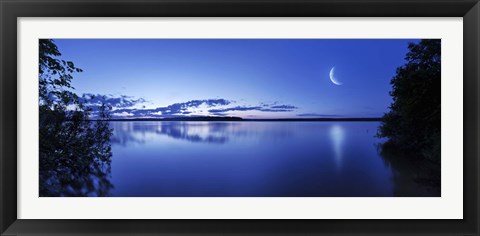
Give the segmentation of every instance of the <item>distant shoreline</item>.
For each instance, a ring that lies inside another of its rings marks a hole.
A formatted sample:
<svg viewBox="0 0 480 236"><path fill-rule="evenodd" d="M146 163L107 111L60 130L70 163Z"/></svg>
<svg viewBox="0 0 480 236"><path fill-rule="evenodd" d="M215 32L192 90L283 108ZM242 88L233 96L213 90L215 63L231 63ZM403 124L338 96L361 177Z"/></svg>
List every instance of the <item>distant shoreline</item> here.
<svg viewBox="0 0 480 236"><path fill-rule="evenodd" d="M143 118L121 119L110 119L106 121L113 121L113 122L117 121L121 122L122 121L232 121L253 122L304 122L313 121L318 122L337 121L341 122L342 121L348 122L349 121L381 121L381 118L292 118L270 119L245 119L238 117L180 117L176 118L165 118L161 119L151 118ZM96 120L89 120L92 121L98 121Z"/></svg>

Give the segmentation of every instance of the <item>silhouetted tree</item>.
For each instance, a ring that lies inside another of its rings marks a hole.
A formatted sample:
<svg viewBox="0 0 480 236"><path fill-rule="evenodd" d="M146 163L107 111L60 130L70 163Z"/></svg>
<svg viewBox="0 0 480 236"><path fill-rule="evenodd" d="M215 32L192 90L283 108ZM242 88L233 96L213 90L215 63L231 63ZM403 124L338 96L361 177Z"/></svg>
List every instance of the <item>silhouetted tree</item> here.
<svg viewBox="0 0 480 236"><path fill-rule="evenodd" d="M382 146L382 153L390 159L401 156L409 159L419 165L426 167L425 173L421 173L417 174L417 179L429 179L428 182L434 182L434 185L439 185L440 173L441 116L441 40L431 39L426 39L416 43L412 43L408 45L409 51L406 56L406 63L404 66L397 68L396 74L391 81L392 87L390 94L394 99L390 107L390 111L383 116L381 125L378 132L378 136L389 138Z"/></svg>
<svg viewBox="0 0 480 236"><path fill-rule="evenodd" d="M61 54L52 39L40 39L39 44L39 142L40 147L39 154L39 175L40 196L106 196L109 190L113 187L109 181L111 151L110 142L112 131L109 127L108 121L111 108L102 103L95 111L96 121L89 121L93 108L85 107L74 92L71 83L73 78L72 74L83 71L76 67L73 62L58 59Z"/></svg>

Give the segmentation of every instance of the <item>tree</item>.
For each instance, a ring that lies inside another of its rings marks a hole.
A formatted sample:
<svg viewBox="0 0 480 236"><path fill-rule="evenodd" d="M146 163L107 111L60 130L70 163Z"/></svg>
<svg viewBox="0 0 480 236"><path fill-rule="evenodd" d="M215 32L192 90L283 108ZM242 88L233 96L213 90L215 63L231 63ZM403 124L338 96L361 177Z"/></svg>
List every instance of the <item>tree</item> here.
<svg viewBox="0 0 480 236"><path fill-rule="evenodd" d="M111 108L102 103L95 112L97 118L94 122L89 120L92 115L92 108L84 106L84 104L74 92L71 83L73 78L72 74L83 71L76 67L73 62L58 59L61 54L52 39L40 39L39 44L39 142L40 147L39 154L39 176L40 196L105 196L112 187L108 179L110 171L111 154L110 139L112 132L108 123Z"/></svg>
<svg viewBox="0 0 480 236"><path fill-rule="evenodd" d="M378 136L388 138L387 142L383 144L383 148L392 148L403 153L408 154L407 156L418 160L430 162L440 166L441 114L441 41L434 39L421 40L419 43L412 43L408 45L409 51L406 56L406 64L398 68L395 75L391 81L392 87L390 94L394 99L390 107L390 111L383 116L382 123L378 132Z"/></svg>

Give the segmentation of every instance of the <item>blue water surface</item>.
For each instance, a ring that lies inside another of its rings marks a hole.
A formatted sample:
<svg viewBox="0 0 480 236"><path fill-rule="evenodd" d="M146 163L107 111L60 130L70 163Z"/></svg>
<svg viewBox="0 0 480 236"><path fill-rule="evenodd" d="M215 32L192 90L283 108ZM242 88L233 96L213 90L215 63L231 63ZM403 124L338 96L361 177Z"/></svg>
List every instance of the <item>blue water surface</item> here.
<svg viewBox="0 0 480 236"><path fill-rule="evenodd" d="M377 146L381 140L375 137L379 122L188 122L178 122L135 121L137 122L112 122L111 126L114 130L112 141L112 155L111 181L114 186L111 196L140 196L158 197L162 196L177 197L185 196L204 197L308 197L331 196L394 196L392 168L380 157Z"/></svg>

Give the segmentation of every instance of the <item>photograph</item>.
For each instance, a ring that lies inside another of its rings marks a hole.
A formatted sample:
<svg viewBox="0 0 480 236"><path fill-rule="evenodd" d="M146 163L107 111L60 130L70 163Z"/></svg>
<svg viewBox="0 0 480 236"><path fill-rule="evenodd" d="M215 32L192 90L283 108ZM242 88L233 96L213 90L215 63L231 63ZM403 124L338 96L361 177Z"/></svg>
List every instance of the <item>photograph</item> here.
<svg viewBox="0 0 480 236"><path fill-rule="evenodd" d="M39 177L38 197L441 197L441 39L429 38L157 38L42 38L38 40Z"/></svg>

